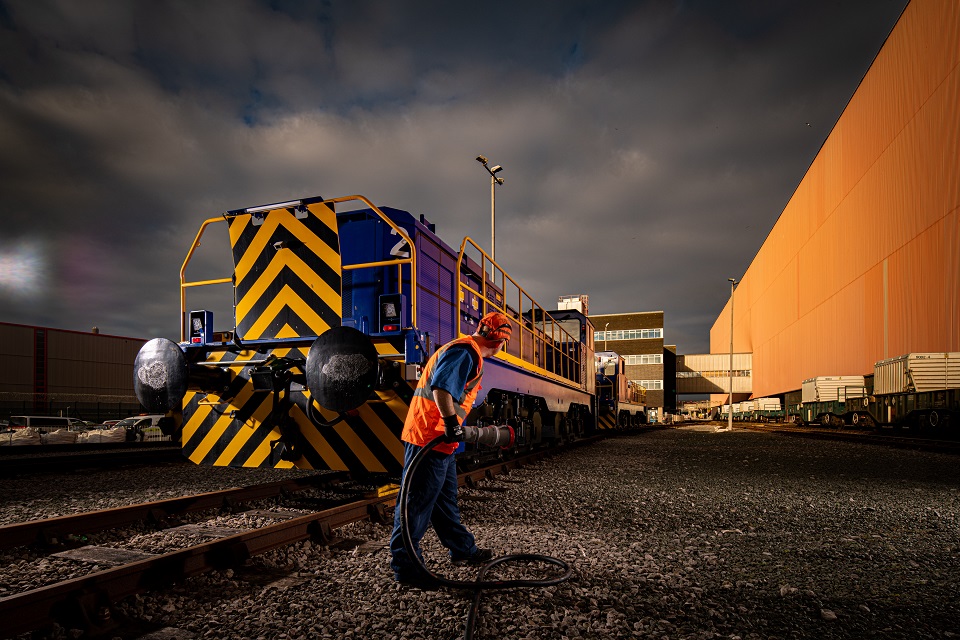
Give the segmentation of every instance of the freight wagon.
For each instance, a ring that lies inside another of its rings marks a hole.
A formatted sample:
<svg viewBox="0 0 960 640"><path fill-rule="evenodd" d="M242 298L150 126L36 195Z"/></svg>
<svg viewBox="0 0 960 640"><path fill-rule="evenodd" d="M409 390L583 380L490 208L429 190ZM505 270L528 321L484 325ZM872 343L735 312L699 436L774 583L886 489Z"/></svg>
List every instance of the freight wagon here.
<svg viewBox="0 0 960 640"><path fill-rule="evenodd" d="M888 425L898 428L907 427L913 432L939 431L946 432L960 424L960 352L943 353L912 353L876 362L873 380L873 393L865 408L867 412L860 412L860 422L866 422L867 426Z"/></svg>
<svg viewBox="0 0 960 640"><path fill-rule="evenodd" d="M864 376L830 376L813 378L803 381L801 389L801 419L804 424L817 423L826 426L839 428L846 424L854 424L865 407L868 394L865 384Z"/></svg>

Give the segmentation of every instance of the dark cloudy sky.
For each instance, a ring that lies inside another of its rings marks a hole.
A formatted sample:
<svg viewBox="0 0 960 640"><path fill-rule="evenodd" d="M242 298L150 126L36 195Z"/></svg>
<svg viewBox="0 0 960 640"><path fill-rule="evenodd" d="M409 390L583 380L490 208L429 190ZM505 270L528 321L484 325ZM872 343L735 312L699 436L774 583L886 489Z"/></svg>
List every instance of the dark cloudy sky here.
<svg viewBox="0 0 960 640"><path fill-rule="evenodd" d="M329 2L21 0L0 3L0 321L140 337L178 337L178 270L201 221L227 210L307 196L364 194L376 203L425 214L451 246L469 234L485 247L490 243L490 179L474 158L481 153L505 167L497 194L497 259L547 309L563 294L587 293L592 313L665 310L665 340L685 354L708 351L710 327L730 295L726 278L742 276L901 13L906 0L762 0L640 1L556 0L532 2L356 1ZM193 277L230 275L225 241L202 249L224 252L221 268L208 274L201 265Z"/></svg>

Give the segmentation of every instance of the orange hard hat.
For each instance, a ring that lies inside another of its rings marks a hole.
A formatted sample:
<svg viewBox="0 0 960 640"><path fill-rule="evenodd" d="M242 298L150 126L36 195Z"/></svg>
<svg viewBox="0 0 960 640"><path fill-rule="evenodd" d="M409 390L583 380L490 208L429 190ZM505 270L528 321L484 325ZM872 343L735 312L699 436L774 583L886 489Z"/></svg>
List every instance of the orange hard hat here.
<svg viewBox="0 0 960 640"><path fill-rule="evenodd" d="M512 326L508 318L504 314L497 312L490 312L482 317L477 330L477 334L489 340L509 340L512 334Z"/></svg>

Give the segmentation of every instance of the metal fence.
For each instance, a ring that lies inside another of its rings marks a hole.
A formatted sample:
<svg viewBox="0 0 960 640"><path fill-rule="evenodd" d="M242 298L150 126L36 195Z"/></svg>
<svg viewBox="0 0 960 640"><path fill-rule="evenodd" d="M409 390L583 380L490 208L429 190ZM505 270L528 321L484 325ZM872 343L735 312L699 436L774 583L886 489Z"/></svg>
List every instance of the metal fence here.
<svg viewBox="0 0 960 640"><path fill-rule="evenodd" d="M52 393L42 394L22 392L0 392L0 420L7 420L14 415L61 416L70 417L101 424L105 420L120 419L146 412L135 396L64 393Z"/></svg>

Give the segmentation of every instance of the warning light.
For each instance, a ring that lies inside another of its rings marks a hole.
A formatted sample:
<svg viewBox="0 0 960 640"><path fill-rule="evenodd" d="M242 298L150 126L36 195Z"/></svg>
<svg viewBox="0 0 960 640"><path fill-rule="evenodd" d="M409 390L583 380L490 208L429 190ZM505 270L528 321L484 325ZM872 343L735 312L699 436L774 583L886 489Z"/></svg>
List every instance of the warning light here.
<svg viewBox="0 0 960 640"><path fill-rule="evenodd" d="M213 312L206 310L197 310L189 312L189 320L188 324L190 331L190 343L196 345L205 345L210 343L213 336Z"/></svg>
<svg viewBox="0 0 960 640"><path fill-rule="evenodd" d="M399 331L402 326L406 325L406 301L404 295L397 293L391 294L384 294L379 297L379 322L380 332L384 332Z"/></svg>

